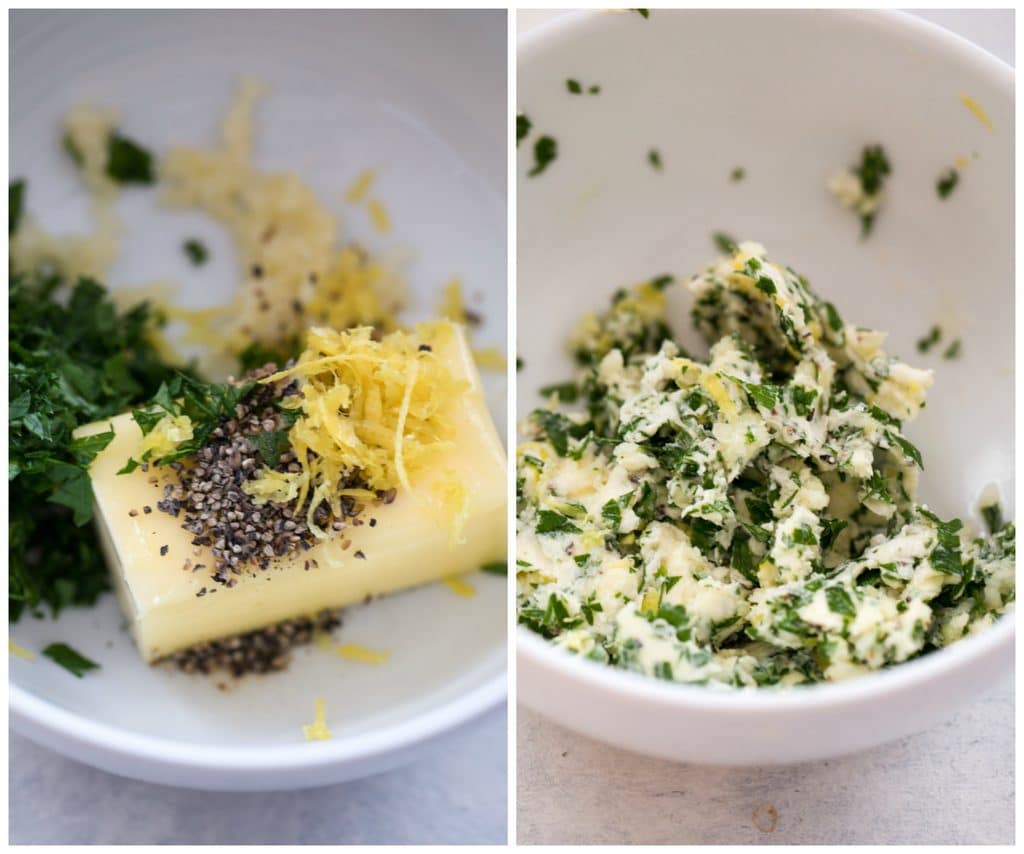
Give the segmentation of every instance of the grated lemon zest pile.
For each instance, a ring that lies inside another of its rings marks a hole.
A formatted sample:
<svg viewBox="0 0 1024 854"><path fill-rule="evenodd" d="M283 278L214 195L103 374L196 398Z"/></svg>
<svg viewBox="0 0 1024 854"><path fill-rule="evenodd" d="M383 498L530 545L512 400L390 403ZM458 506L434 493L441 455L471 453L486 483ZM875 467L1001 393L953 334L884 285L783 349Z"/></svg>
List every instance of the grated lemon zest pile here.
<svg viewBox="0 0 1024 854"><path fill-rule="evenodd" d="M9 638L9 653L28 661L34 660L33 654L19 645L11 638Z"/></svg>
<svg viewBox="0 0 1024 854"><path fill-rule="evenodd" d="M228 310L193 319L197 325L196 338L219 341L223 349L238 353L254 340L269 346L285 346L313 322L340 327L367 323L386 330L398 327L394 314L406 297L397 273L369 260L355 247L337 247L338 219L322 204L310 186L294 173L263 173L251 163L252 118L255 107L267 90L255 81L246 80L222 124L222 147L206 150L179 146L169 151L160 163L164 203L171 207L202 210L227 227L240 261L243 282Z"/></svg>
<svg viewBox="0 0 1024 854"><path fill-rule="evenodd" d="M300 410L288 436L302 469L297 472L281 472L265 468L260 475L242 486L258 502L296 502L300 507L308 502L307 525L319 539L328 536L313 520L315 508L326 501L337 518L341 516L340 498L346 495L369 502L377 493L397 489L416 496L415 477L452 445L455 430L447 414L466 390L466 383L454 377L427 343L455 333L450 324L422 324L410 332L394 331L376 342L369 327L358 327L340 332L325 328L309 329L305 349L295 365L262 381L299 380L299 393L284 400L281 405ZM465 519L468 496L450 488L437 498L457 529ZM345 487L354 479L366 484L367 489Z"/></svg>
<svg viewBox="0 0 1024 854"><path fill-rule="evenodd" d="M390 652L380 652L374 651L356 644L345 644L334 647L334 651L341 657L349 660L372 665L380 665L386 663L390 656Z"/></svg>
<svg viewBox="0 0 1024 854"><path fill-rule="evenodd" d="M476 594L476 589L466 581L458 577L449 577L442 580L445 585L457 595L463 598L473 598Z"/></svg>
<svg viewBox="0 0 1024 854"><path fill-rule="evenodd" d="M302 726L303 734L307 741L317 741L330 740L332 735L326 724L326 704L324 698L317 698L315 701L315 715L313 723Z"/></svg>

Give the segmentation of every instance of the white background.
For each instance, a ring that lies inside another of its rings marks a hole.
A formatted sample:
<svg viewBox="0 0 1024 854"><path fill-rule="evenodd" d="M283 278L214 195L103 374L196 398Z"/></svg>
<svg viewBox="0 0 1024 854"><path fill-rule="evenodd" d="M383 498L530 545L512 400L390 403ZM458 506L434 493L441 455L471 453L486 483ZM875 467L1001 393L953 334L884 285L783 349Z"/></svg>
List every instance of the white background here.
<svg viewBox="0 0 1024 854"><path fill-rule="evenodd" d="M519 843L660 844L955 844L1012 843L1014 826L1014 692L1010 677L951 720L920 735L844 759L788 767L727 769L679 765L635 756L571 733L520 706L517 724L517 821ZM942 11L915 12L981 45L1006 62L1014 64L1013 11ZM519 13L520 34L552 16L551 12ZM769 832L771 807L778 817Z"/></svg>

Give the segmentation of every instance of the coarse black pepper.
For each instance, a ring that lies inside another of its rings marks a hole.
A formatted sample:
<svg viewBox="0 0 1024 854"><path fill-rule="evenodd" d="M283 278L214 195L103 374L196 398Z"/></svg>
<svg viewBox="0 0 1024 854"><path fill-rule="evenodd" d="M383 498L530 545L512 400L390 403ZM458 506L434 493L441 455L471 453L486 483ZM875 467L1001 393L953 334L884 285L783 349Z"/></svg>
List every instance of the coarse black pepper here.
<svg viewBox="0 0 1024 854"><path fill-rule="evenodd" d="M223 639L200 644L167 657L164 662L186 673L208 674L226 671L236 678L249 674L259 674L283 670L290 663L292 651L297 647L311 643L317 634L332 632L341 625L340 610L325 610L313 617L301 617L287 620L265 628Z"/></svg>

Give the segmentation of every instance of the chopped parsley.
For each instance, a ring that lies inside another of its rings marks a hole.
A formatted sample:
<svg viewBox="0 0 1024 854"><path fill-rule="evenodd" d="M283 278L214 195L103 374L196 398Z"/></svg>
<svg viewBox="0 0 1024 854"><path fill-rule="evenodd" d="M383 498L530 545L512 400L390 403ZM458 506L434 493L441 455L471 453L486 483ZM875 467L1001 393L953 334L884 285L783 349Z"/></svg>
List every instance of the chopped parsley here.
<svg viewBox="0 0 1024 854"><path fill-rule="evenodd" d="M494 575L507 576L507 561L497 561L493 562L487 563L481 567L481 571L485 573Z"/></svg>
<svg viewBox="0 0 1024 854"><path fill-rule="evenodd" d="M926 353L936 345L940 341L942 334L941 328L937 325L933 325L927 335L918 340L916 344L918 352L922 353Z"/></svg>
<svg viewBox="0 0 1024 854"><path fill-rule="evenodd" d="M180 371L162 383L149 402L132 410L132 415L144 435L148 435L165 416L186 416L191 420L192 437L181 443L170 453L154 459L149 451L143 456L141 462L150 462L156 465L166 465L194 455L207 444L212 433L220 425L222 417L231 417L238 405L257 384L251 380L235 383L207 383ZM279 440L271 433L264 435L264 445L260 450L265 460L270 456L279 456L283 449Z"/></svg>
<svg viewBox="0 0 1024 854"><path fill-rule="evenodd" d="M153 158L150 152L128 137L114 131L109 136L107 146L107 161L105 167L105 174L119 184L140 184L149 185L155 183L156 178L153 166ZM83 155L70 134L64 134L63 147L76 166L83 166Z"/></svg>
<svg viewBox="0 0 1024 854"><path fill-rule="evenodd" d="M951 168L941 175L937 181L936 188L938 195L941 199L946 199L953 191L959 181L959 173L955 168Z"/></svg>
<svg viewBox="0 0 1024 854"><path fill-rule="evenodd" d="M130 183L153 184L155 179L151 154L132 140L115 132L110 138L108 146L108 157L106 172L108 176L119 183L126 184Z"/></svg>
<svg viewBox="0 0 1024 854"><path fill-rule="evenodd" d="M942 355L945 360L952 360L957 358L961 355L962 345L961 339L958 338L953 341L945 350Z"/></svg>
<svg viewBox="0 0 1024 854"><path fill-rule="evenodd" d="M735 239L727 233L721 232L714 232L712 235L712 241L719 252L725 255L733 255L737 248L737 243Z"/></svg>
<svg viewBox="0 0 1024 854"><path fill-rule="evenodd" d="M183 248L191 263L195 266L202 266L208 259L209 253L205 245L198 240L193 238L188 240L183 244Z"/></svg>
<svg viewBox="0 0 1024 854"><path fill-rule="evenodd" d="M524 114L518 114L516 118L516 138L517 146L527 137L531 130L532 124L528 117Z"/></svg>
<svg viewBox="0 0 1024 854"><path fill-rule="evenodd" d="M556 159L558 152L557 140L545 134L536 140L533 150L534 158L534 166L527 174L532 177L540 174L545 171L550 164Z"/></svg>
<svg viewBox="0 0 1024 854"><path fill-rule="evenodd" d="M9 183L9 236L14 234L17 230L20 223L23 211L23 203L25 188L25 184L24 180L17 180Z"/></svg>
<svg viewBox="0 0 1024 854"><path fill-rule="evenodd" d="M577 80L570 78L566 80L567 90L572 94L580 95L585 93L592 95L600 94L601 88L599 85L591 85L586 87Z"/></svg>
<svg viewBox="0 0 1024 854"><path fill-rule="evenodd" d="M87 658L66 644L62 643L49 644L41 653L78 678L82 678L86 672L99 668L98 664Z"/></svg>
<svg viewBox="0 0 1024 854"><path fill-rule="evenodd" d="M173 373L152 342L151 334L160 322L146 303L121 313L99 283L83 278L69 290L59 279L12 272L9 287L9 607L11 620L17 620L26 608L36 614L43 604L55 615L65 606L91 604L109 587L105 565L94 530L88 524L93 515L92 491L87 469L93 458L113 439L113 431L103 431L89 438L74 439L71 432L78 426L118 414L137 401L153 394Z"/></svg>
<svg viewBox="0 0 1024 854"><path fill-rule="evenodd" d="M735 167L730 173L730 181L734 183L742 181L745 177L746 173L744 167Z"/></svg>
<svg viewBox="0 0 1024 854"><path fill-rule="evenodd" d="M865 193L870 196L875 196L881 191L884 180L891 172L891 166L884 150L880 144L864 147L860 164L854 170L860 179L861 185Z"/></svg>
<svg viewBox="0 0 1024 854"><path fill-rule="evenodd" d="M648 151L647 159L649 163L656 171L663 171L663 164L660 152L656 149L653 148Z"/></svg>
<svg viewBox="0 0 1024 854"><path fill-rule="evenodd" d="M880 145L866 146L862 153L861 163L853 170L859 179L864 195L870 198L874 198L880 195L885 178L891 173L891 166L884 150ZM867 237L873 229L876 216L876 210L861 213L861 237Z"/></svg>

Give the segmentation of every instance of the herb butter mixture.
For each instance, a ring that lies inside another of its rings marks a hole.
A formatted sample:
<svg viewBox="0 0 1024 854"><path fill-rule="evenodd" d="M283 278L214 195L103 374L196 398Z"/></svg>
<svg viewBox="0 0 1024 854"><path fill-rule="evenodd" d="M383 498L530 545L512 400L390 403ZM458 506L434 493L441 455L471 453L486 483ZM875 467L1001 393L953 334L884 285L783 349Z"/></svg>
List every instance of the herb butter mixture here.
<svg viewBox="0 0 1024 854"><path fill-rule="evenodd" d="M552 390L552 406L532 413L518 455L518 619L562 648L611 665L678 682L779 685L841 680L908 660L990 626L1014 601L1014 525L1003 525L996 505L984 509L992 536L973 540L958 520L943 521L914 497L922 457L901 430L922 408L933 376L884 353L885 334L844 323L834 307L815 296L804 277L767 259L763 246L746 242L692 279L693 320L711 347L706 362L690 356L676 344L666 323L665 294L669 276L617 295L607 313L585 317L571 343L580 367L577 380ZM576 403L574 411L560 412L557 403Z"/></svg>

